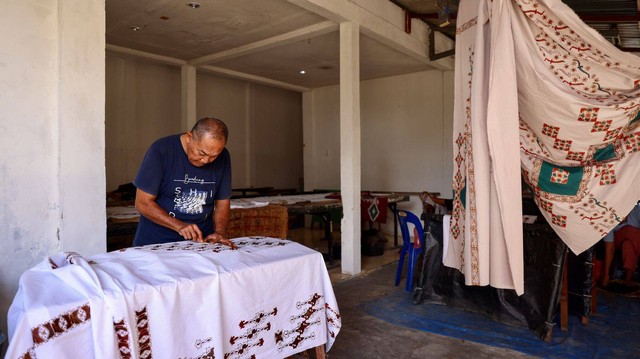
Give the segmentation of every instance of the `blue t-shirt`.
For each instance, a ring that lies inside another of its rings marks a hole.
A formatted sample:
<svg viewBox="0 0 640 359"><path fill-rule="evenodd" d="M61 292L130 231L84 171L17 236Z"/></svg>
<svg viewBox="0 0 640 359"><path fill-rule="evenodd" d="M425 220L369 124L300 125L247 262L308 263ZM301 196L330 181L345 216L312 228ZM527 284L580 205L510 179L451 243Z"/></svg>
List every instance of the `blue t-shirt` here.
<svg viewBox="0 0 640 359"><path fill-rule="evenodd" d="M231 163L229 151L225 148L214 161L201 167L196 167L190 163L180 141L180 135L172 135L158 140L151 145L147 151L133 183L136 187L145 192L156 196L156 203L172 216L184 222L197 224L205 237L214 232L212 215L214 210L214 200L229 199L231 195ZM154 223L145 217L141 216L133 243L135 246L179 241L184 239L176 231Z"/></svg>

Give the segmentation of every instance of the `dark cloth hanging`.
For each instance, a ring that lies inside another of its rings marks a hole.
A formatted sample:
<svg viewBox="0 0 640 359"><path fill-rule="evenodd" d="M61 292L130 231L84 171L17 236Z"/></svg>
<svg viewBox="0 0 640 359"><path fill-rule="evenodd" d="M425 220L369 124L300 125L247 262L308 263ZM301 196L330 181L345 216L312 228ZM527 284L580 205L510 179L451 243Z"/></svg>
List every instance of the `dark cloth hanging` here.
<svg viewBox="0 0 640 359"><path fill-rule="evenodd" d="M519 297L514 290L496 288L488 286L465 286L464 276L459 270L442 266L442 215L427 215L425 228L427 233L425 243L426 249L420 260L420 266L414 293L414 303L419 304L425 301L437 301L466 310L484 314L496 321L513 325L529 327L541 339L549 339L554 323L554 318L562 284L562 273L567 247L547 223L524 224L524 280L525 292Z"/></svg>

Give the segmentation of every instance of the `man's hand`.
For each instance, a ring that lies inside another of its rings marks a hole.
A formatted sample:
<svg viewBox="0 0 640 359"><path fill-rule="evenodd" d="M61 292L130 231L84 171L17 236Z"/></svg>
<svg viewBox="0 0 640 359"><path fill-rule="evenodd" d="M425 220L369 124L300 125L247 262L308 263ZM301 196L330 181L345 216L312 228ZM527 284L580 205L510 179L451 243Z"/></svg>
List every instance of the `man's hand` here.
<svg viewBox="0 0 640 359"><path fill-rule="evenodd" d="M203 242L203 238L202 233L198 226L194 224L183 223L183 225L178 231L179 234L186 240L192 240L196 242Z"/></svg>
<svg viewBox="0 0 640 359"><path fill-rule="evenodd" d="M237 246L230 240L225 238L222 234L218 233L214 233L209 235L204 239L205 242L214 243L220 243L228 246L235 250L237 249Z"/></svg>

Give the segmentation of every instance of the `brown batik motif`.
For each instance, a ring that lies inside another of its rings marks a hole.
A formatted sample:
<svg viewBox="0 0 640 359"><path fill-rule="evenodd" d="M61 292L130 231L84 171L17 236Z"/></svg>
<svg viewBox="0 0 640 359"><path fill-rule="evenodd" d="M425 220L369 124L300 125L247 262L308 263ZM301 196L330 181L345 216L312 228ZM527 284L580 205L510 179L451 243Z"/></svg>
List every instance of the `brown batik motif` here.
<svg viewBox="0 0 640 359"><path fill-rule="evenodd" d="M124 318L118 321L114 321L114 328L116 335L118 343L118 350L120 354L120 358L125 359L129 359L132 357L129 342L130 335L129 328Z"/></svg>
<svg viewBox="0 0 640 359"><path fill-rule="evenodd" d="M327 321L328 332L331 338L335 338L336 334L341 328L341 317L340 313L332 308L329 304L325 304L325 310Z"/></svg>
<svg viewBox="0 0 640 359"><path fill-rule="evenodd" d="M275 340L279 351L282 351L285 347L290 347L294 349L298 348L304 341L315 339L315 332L306 333L311 326L323 324L320 318L314 318L317 313L324 311L325 306L320 300L324 297L317 293L315 293L305 301L296 303L296 308L302 311L299 314L290 316L289 321L296 326L290 329L281 329L275 332Z"/></svg>
<svg viewBox="0 0 640 359"><path fill-rule="evenodd" d="M246 329L243 334L236 336L230 336L229 343L234 347L232 351L224 354L225 359L232 357L235 358L242 358L247 356L250 358L255 358L254 354L249 355L249 351L256 347L264 346L265 342L263 335L271 330L271 322L267 321L272 317L276 317L278 313L277 307L275 307L270 311L261 311L255 314L254 317L248 320L242 320L238 323L239 329Z"/></svg>
<svg viewBox="0 0 640 359"><path fill-rule="evenodd" d="M55 318L34 328L31 330L34 347L45 343L51 339L60 336L79 325L88 322L91 318L91 312L89 303L85 303L85 304L72 310L62 314Z"/></svg>
<svg viewBox="0 0 640 359"><path fill-rule="evenodd" d="M136 247L126 248L120 251L125 251L131 249L141 249L155 251L168 251L166 252L179 251L206 252L220 253L221 252L232 250L231 247L217 243L198 243L190 241L180 241L177 242L149 245L142 247ZM245 240L239 240L234 242L238 248L247 247L258 247L265 248L286 246L292 242L280 239L267 239L264 237L255 236Z"/></svg>
<svg viewBox="0 0 640 359"><path fill-rule="evenodd" d="M207 344L212 343L212 337L208 337L203 339L197 339L195 342L195 348L200 351L204 346L204 352L196 357L178 357L178 359L215 359L215 348Z"/></svg>
<svg viewBox="0 0 640 359"><path fill-rule="evenodd" d="M23 359L36 359L35 348L43 344L68 332L72 329L82 324L89 322L91 318L91 312L89 303L86 303L81 306L60 315L31 329L32 340L34 345L18 358Z"/></svg>
<svg viewBox="0 0 640 359"><path fill-rule="evenodd" d="M569 209L573 211L575 215L579 217L583 221L587 223L595 230L599 232L601 236L605 236L613 227L622 221L622 218L617 214L616 210L608 205L607 201L600 201L592 194L590 193L579 203L569 205Z"/></svg>
<svg viewBox="0 0 640 359"><path fill-rule="evenodd" d="M151 346L151 340L149 328L149 320L146 306L144 307L138 311L135 311L136 315L136 323L137 325L138 337L139 357L145 359L153 359L153 354Z"/></svg>

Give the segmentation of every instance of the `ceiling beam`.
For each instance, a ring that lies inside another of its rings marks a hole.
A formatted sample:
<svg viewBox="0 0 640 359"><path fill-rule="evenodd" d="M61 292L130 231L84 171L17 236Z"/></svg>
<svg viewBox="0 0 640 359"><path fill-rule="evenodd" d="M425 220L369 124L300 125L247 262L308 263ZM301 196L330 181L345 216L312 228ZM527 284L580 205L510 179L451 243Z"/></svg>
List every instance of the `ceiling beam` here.
<svg viewBox="0 0 640 359"><path fill-rule="evenodd" d="M146 52L132 49L110 44L106 44L106 50L118 53L129 55L146 59L150 60L154 62L159 62L165 64L174 65L178 66L187 65L187 61L180 59L170 57Z"/></svg>
<svg viewBox="0 0 640 359"><path fill-rule="evenodd" d="M225 76L249 81L249 82L262 84L270 86L298 92L307 92L312 89L302 86L296 85L259 76L244 73L223 68L210 65L201 65L203 66L198 66L198 70L203 70L203 71Z"/></svg>
<svg viewBox="0 0 640 359"><path fill-rule="evenodd" d="M575 12L584 22L610 22L614 23L627 22L640 22L640 13L628 14L601 14L583 13ZM421 14L407 11L407 16L411 19L434 20L438 20L438 13L427 13ZM456 21L457 14L455 13L451 13L449 18Z"/></svg>
<svg viewBox="0 0 640 359"><path fill-rule="evenodd" d="M362 33L414 59L428 64L442 70L453 70L453 64L450 58L436 61L429 60L426 36L427 32L426 24L422 23L415 24L418 29L411 34L407 34L404 30L404 12L400 7L386 0L345 0L341 1L329 0L286 0L292 3L335 22L351 22L358 24ZM454 46L452 41L449 48L438 50L447 50ZM367 7L362 6L358 3L365 3Z"/></svg>
<svg viewBox="0 0 640 359"><path fill-rule="evenodd" d="M259 41L235 48L220 52L200 57L189 61L189 65L203 65L226 60L273 48L289 44L301 40L315 37L338 30L339 25L332 21L326 21L303 28L299 29L283 34Z"/></svg>
<svg viewBox="0 0 640 359"><path fill-rule="evenodd" d="M640 14L636 13L627 15L628 14L583 14L577 13L581 20L585 22L591 22L620 23L627 22L631 23L640 21Z"/></svg>

